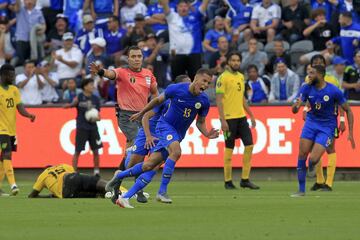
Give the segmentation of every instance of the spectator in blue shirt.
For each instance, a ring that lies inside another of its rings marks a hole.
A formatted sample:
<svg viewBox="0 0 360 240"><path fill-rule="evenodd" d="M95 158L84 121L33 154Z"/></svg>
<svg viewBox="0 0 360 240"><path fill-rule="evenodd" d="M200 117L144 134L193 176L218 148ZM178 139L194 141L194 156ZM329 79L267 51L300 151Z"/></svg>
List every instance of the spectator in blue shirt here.
<svg viewBox="0 0 360 240"><path fill-rule="evenodd" d="M154 32L157 36L164 31L168 29L167 23L166 20L166 16L165 16L163 7L158 3L155 3L148 6L146 17L145 15L146 24L151 26Z"/></svg>
<svg viewBox="0 0 360 240"><path fill-rule="evenodd" d="M353 17L353 21L359 23L360 23L360 18L359 11L358 13L354 7L353 0L338 0L338 5L337 3L336 9L338 12L339 13L348 12L352 12Z"/></svg>
<svg viewBox="0 0 360 240"><path fill-rule="evenodd" d="M226 18L226 27L228 30L228 32L232 32L233 36L233 42L238 42L238 40L243 40L247 42L249 41L252 35L252 33L250 27L251 16L253 9L254 8L250 5L248 0L228 0L229 8Z"/></svg>
<svg viewBox="0 0 360 240"><path fill-rule="evenodd" d="M46 28L45 21L44 17L41 11L35 8L36 0L29 0L25 1L23 6L21 6L20 0L16 0L16 2L13 8L14 12L16 12L16 31L15 35L16 39L16 55L18 56L18 60L17 64L22 66L26 59L30 58L31 49L30 48L30 35L32 28L37 26L39 27L35 34L40 35L45 33Z"/></svg>
<svg viewBox="0 0 360 240"><path fill-rule="evenodd" d="M326 19L329 23L331 20L333 10L333 6L331 2L327 0L311 0L311 9L314 10L319 8L323 8L325 11L326 15Z"/></svg>
<svg viewBox="0 0 360 240"><path fill-rule="evenodd" d="M98 61L100 61L104 66L106 68L111 65L111 61L105 51L106 43L105 39L100 37L98 37L90 41L91 47L91 51L89 51L89 52L86 59L86 64L85 71L86 69L86 74L90 74L90 63Z"/></svg>
<svg viewBox="0 0 360 240"><path fill-rule="evenodd" d="M207 64L212 53L217 52L218 48L217 44L219 37L224 36L229 40L231 39L231 36L225 31L225 27L224 20L222 17L218 16L214 18L214 28L209 30L205 35L205 38L203 42L203 46L205 50L205 62L207 62Z"/></svg>
<svg viewBox="0 0 360 240"><path fill-rule="evenodd" d="M89 52L91 48L90 41L98 37L103 37L103 32L101 28L99 29L95 28L94 23L93 17L90 15L84 15L83 18L83 28L77 32L75 43L79 46L79 47L85 56L88 52Z"/></svg>
<svg viewBox="0 0 360 240"><path fill-rule="evenodd" d="M121 55L124 48L122 45L122 40L126 34L126 30L120 27L120 22L118 17L114 15L114 16L109 17L109 19L107 25L107 29L104 33L104 37L106 41L106 52L108 55L119 56Z"/></svg>
<svg viewBox="0 0 360 240"><path fill-rule="evenodd" d="M341 46L342 56L351 64L355 63L354 62L354 54L359 44L360 32L360 25L352 21L352 13L350 12L345 12L340 14L339 18L339 22L341 27L340 36L331 39L328 43L329 45L336 44Z"/></svg>
<svg viewBox="0 0 360 240"><path fill-rule="evenodd" d="M84 1L85 0L64 0L64 13L69 19L69 28L74 32L78 32L79 29L81 29L81 17Z"/></svg>
<svg viewBox="0 0 360 240"><path fill-rule="evenodd" d="M119 1L117 0L85 0L83 8L86 12L87 8L90 8L90 12L92 16L95 20L95 24L97 28L101 28L104 30L108 29L107 28L107 22L110 16L119 16Z"/></svg>
<svg viewBox="0 0 360 240"><path fill-rule="evenodd" d="M260 77L259 74L258 69L256 65L250 64L247 68L247 73L248 79L245 87L248 101L252 103L264 103L268 102L268 98L270 90L270 81L268 78L264 77Z"/></svg>

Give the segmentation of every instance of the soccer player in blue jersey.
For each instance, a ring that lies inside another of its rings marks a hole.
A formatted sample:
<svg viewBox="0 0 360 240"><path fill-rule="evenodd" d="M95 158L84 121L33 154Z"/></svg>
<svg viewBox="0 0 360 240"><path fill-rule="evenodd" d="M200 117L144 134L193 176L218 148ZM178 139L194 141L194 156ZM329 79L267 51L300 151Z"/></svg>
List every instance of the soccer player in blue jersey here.
<svg viewBox="0 0 360 240"><path fill-rule="evenodd" d="M139 131L133 145L129 148L125 162L125 167L130 168L136 164L144 161L145 156L152 152L153 147L155 146L158 141L156 133L156 126L163 112L166 111L167 107L169 104L169 99L161 104L153 108L152 110L145 113L142 119L142 123L143 127L139 129ZM174 81L175 83L186 82L192 82L187 75L179 75ZM144 195L142 191L137 192L137 201L142 203L146 203L147 199ZM116 190L120 188L115 188L115 192L113 194L112 200L114 204L117 199L118 193Z"/></svg>
<svg viewBox="0 0 360 240"><path fill-rule="evenodd" d="M106 187L107 191L118 186L122 179L127 177L141 174L138 178L134 185L126 194L119 197L116 203L121 207L129 208L133 208L129 202L129 198L141 189L143 189L151 180L155 173L154 169L166 159L160 188L157 197L159 201L170 203L171 199L167 195L167 188L174 170L176 162L181 158L181 150L180 143L185 136L186 132L195 118L197 117L196 126L203 135L210 139L217 138L220 133L215 129L207 130L205 119L208 113L210 104L208 97L204 92L207 88L212 79L212 73L207 69L199 69L196 74L193 83L183 83L171 85L165 90L165 94L154 99L139 113L132 116L130 120L136 120L141 118L144 114L167 100L170 101L169 107L159 120L156 129L159 140L149 158L146 162L139 163L132 167L122 172L116 174Z"/></svg>
<svg viewBox="0 0 360 240"><path fill-rule="evenodd" d="M355 142L353 136L353 114L344 97L342 92L335 86L329 83L324 80L325 72L325 66L317 65L312 67L309 76L311 84L305 84L300 90L299 97L293 105L292 108L293 113L298 113L302 103L307 101L311 104L311 109L307 114L304 126L300 137L299 150L297 169L299 186L299 191L291 195L293 197L301 197L305 195L306 161L309 155L308 172L308 177L315 177L315 167L326 150L331 144L334 138L335 129L337 126L336 108L338 104L346 113L348 121L349 131L348 139L351 143L352 148L355 149Z"/></svg>

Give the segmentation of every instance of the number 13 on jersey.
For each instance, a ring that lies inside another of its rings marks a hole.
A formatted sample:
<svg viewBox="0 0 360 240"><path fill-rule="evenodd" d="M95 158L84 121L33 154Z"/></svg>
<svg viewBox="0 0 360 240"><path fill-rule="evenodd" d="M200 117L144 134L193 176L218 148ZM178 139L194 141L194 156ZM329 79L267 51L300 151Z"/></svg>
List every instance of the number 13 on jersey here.
<svg viewBox="0 0 360 240"><path fill-rule="evenodd" d="M190 117L191 113L191 109L187 108L185 108L184 111L183 117L188 118Z"/></svg>

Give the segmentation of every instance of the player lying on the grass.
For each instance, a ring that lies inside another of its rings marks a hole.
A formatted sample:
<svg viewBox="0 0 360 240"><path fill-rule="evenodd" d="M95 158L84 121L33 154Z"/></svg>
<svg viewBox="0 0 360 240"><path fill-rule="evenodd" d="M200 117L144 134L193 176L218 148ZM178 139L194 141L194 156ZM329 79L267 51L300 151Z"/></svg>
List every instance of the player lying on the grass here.
<svg viewBox="0 0 360 240"><path fill-rule="evenodd" d="M28 113L21 102L21 96L17 87L13 85L15 78L15 68L9 64L3 64L0 69L0 76L1 80L0 85L0 196L4 196L8 195L1 190L1 185L6 174L6 176L11 189L11 195L18 195L19 189L16 183L11 158L12 160L12 152L17 150L16 131L16 113L17 111L23 116L30 119L32 123L35 119L35 115ZM30 80L28 78L21 83L27 84Z"/></svg>
<svg viewBox="0 0 360 240"><path fill-rule="evenodd" d="M156 127L157 135L159 140L147 161L139 163L132 167L122 172L116 173L106 187L107 190L112 190L121 184L122 179L132 176L140 175L128 193L121 195L116 202L120 207L133 208L129 203L129 199L134 194L145 187L152 179L155 174L154 169L166 159L161 180L161 186L157 198L171 199L167 195L167 187L174 171L176 162L181 158L181 150L180 143L185 136L186 132L195 118L197 117L196 125L200 132L206 137L211 139L219 137L219 131L213 128L209 131L207 129L205 119L208 113L210 104L208 97L204 92L207 88L212 79L212 73L207 69L199 69L196 74L193 83L182 83L171 85L165 90L165 94L154 99L139 113L132 116L130 120L138 120L147 112L169 99L170 103L168 110L161 117Z"/></svg>
<svg viewBox="0 0 360 240"><path fill-rule="evenodd" d="M143 127L139 129L138 133L134 142L134 143L128 152L125 162L125 169L130 168L136 164L144 161L145 156L149 154L158 141L156 133L156 126L161 115L165 112L170 101L166 101L161 104L150 111L144 114L142 121ZM176 77L174 83L186 82L191 82L190 78L186 75L180 75ZM143 203L147 202L147 198L142 196L142 192L141 191L137 193L137 201ZM116 200L119 193L115 192L112 199L115 204Z"/></svg>
<svg viewBox="0 0 360 240"><path fill-rule="evenodd" d="M310 189L311 191L315 191L320 189L323 191L332 191L332 187L335 173L336 167L337 156L335 150L335 139L339 137L339 130L342 134L346 130L345 125L345 121L344 112L340 107L339 111L340 117L340 122L339 127L335 129L334 140L326 150L328 157L328 163L326 175L326 182L325 179L322 164L322 159L320 159L319 164L316 165L316 181ZM326 67L326 59L321 55L319 54L312 57L309 68L312 66L321 65ZM330 74L326 73L324 79L325 81L334 85L341 90L340 84L336 77ZM307 112L310 108L309 102L304 108L303 114L303 118L305 121ZM305 80L306 83L311 84L309 77L306 77ZM337 115L337 109L336 110Z"/></svg>
<svg viewBox="0 0 360 240"><path fill-rule="evenodd" d="M355 149L355 142L353 136L353 114L342 93L337 87L332 84L328 83L324 80L325 72L325 66L318 65L311 68L309 75L311 84L304 84L300 90L299 95L300 96L292 106L292 113L298 113L302 103L308 101L312 109L307 113L307 117L301 134L299 145L299 151L297 168L299 188L298 192L290 196L297 197L305 196L306 166L306 161L309 155L308 170L308 176L313 177L315 176L315 168L323 154L332 142L334 138L335 129L337 126L337 117L335 113L335 110L338 104L346 113L348 121L349 131L348 139L351 143L352 148Z"/></svg>
<svg viewBox="0 0 360 240"><path fill-rule="evenodd" d="M52 197L61 198L88 198L103 197L105 193L105 189L106 181L97 176L93 176L85 174L77 173L72 166L65 164L59 164L61 165L52 166L45 169L38 177L33 187L32 192L27 196L30 198L48 198ZM48 189L52 193L49 195L38 195L44 188ZM123 188L120 190L125 192L128 190Z"/></svg>

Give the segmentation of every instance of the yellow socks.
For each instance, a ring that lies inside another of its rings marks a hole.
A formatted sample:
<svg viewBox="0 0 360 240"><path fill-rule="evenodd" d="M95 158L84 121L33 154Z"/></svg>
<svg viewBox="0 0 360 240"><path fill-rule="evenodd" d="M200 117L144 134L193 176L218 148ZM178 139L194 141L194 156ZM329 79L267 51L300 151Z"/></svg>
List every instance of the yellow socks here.
<svg viewBox="0 0 360 240"><path fill-rule="evenodd" d="M251 160L253 148L253 145L249 145L251 146L246 146L244 151L243 160L242 177L240 178L247 180L245 179L249 179L249 178L251 167Z"/></svg>
<svg viewBox="0 0 360 240"><path fill-rule="evenodd" d="M326 184L331 187L332 187L334 179L335 172L336 168L336 163L337 157L336 153L333 153L328 155L328 160L327 173L327 177Z"/></svg>
<svg viewBox="0 0 360 240"><path fill-rule="evenodd" d="M12 187L17 184L15 182L14 170L13 172L12 161L10 160L3 160L3 165L5 172L6 175L8 180L9 185Z"/></svg>
<svg viewBox="0 0 360 240"><path fill-rule="evenodd" d="M0 190L2 188L2 184L5 176L5 171L3 166L3 162L1 160L0 163Z"/></svg>
<svg viewBox="0 0 360 240"><path fill-rule="evenodd" d="M316 183L320 184L324 184L325 182L324 174L322 164L322 159L320 159L320 160L316 166L316 179L317 177Z"/></svg>
<svg viewBox="0 0 360 240"><path fill-rule="evenodd" d="M233 180L232 179L232 159L233 149L227 148L225 148L224 157L224 180L225 182Z"/></svg>

